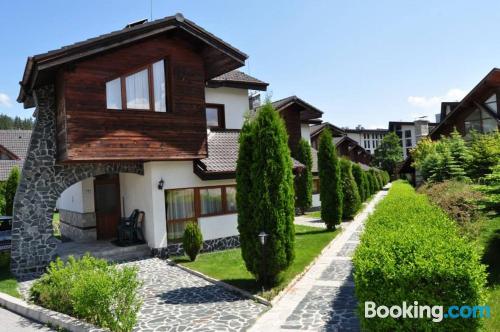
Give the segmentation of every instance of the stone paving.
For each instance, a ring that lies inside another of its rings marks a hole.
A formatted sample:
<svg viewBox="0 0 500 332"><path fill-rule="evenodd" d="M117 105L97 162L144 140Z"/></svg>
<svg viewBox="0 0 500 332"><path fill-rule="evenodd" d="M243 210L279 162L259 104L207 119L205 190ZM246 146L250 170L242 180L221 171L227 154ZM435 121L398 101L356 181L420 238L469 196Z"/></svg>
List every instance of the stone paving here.
<svg viewBox="0 0 500 332"><path fill-rule="evenodd" d="M310 269L299 281L274 303L272 308L257 319L256 323L251 327L249 331L327 331L331 332L342 331L360 331L360 323L357 314L357 302L354 290L352 256L358 243L365 221L370 213L374 210L376 204L386 195L388 191L384 190L377 194L353 220L342 225L343 232L334 239Z"/></svg>

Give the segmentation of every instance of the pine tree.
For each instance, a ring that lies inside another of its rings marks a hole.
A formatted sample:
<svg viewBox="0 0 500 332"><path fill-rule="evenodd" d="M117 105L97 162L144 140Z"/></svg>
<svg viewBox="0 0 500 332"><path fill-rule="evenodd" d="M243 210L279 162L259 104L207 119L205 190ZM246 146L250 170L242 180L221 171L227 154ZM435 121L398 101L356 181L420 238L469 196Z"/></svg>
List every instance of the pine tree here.
<svg viewBox="0 0 500 332"><path fill-rule="evenodd" d="M456 163L465 169L466 169L471 161L471 156L468 148L464 140L460 134L455 128L448 139L446 140L452 156Z"/></svg>
<svg viewBox="0 0 500 332"><path fill-rule="evenodd" d="M321 217L330 231L331 230L335 229L335 225L340 224L342 217L342 203L343 201L340 174L340 167L338 158L331 133L328 129L322 132L319 143L318 159L318 163L320 183Z"/></svg>
<svg viewBox="0 0 500 332"><path fill-rule="evenodd" d="M360 199L363 203L367 198L367 194L365 191L366 187L365 182L364 184L365 178L363 176L363 171L359 165L360 164L354 163L353 162L352 169L352 173L356 182L360 198Z"/></svg>
<svg viewBox="0 0 500 332"><path fill-rule="evenodd" d="M342 158L340 161L341 174L343 194L343 219L346 220L353 218L359 209L361 204L361 201L359 195L359 191L356 182L352 173L352 167L350 161Z"/></svg>
<svg viewBox="0 0 500 332"><path fill-rule="evenodd" d="M20 180L20 173L18 167L14 166L10 172L4 188L5 206L5 214L9 216L13 216L13 209L14 199Z"/></svg>
<svg viewBox="0 0 500 332"><path fill-rule="evenodd" d="M295 206L300 210L302 214L311 207L312 203L312 159L311 148L308 141L301 139L298 146L296 154L295 159L307 167L295 176L295 193L296 197Z"/></svg>
<svg viewBox="0 0 500 332"><path fill-rule="evenodd" d="M276 282L277 275L291 264L294 258L294 194L292 169L293 165L288 146L288 138L283 121L270 103L266 103L257 113L254 120L245 124L240 137L240 147L237 168L237 183L238 227L240 234L242 255L247 268L259 281L262 285L271 286ZM258 235L264 231L268 236L264 247L260 244ZM242 212L240 203L244 205Z"/></svg>

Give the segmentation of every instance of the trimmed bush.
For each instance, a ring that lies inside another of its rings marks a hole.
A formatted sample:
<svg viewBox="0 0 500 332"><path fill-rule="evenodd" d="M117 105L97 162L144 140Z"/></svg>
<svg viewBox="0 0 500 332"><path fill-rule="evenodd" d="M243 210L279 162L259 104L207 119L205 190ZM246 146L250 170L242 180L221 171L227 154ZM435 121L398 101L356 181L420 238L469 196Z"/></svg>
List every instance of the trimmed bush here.
<svg viewBox="0 0 500 332"><path fill-rule="evenodd" d="M362 171L363 180L365 196L365 200L366 200L372 195L370 181L368 175L368 173L364 171Z"/></svg>
<svg viewBox="0 0 500 332"><path fill-rule="evenodd" d="M189 257L191 261L195 261L197 256L202 248L203 244L203 239L201 231L197 223L195 222L189 222L186 226L183 236L183 247L185 254Z"/></svg>
<svg viewBox="0 0 500 332"><path fill-rule="evenodd" d="M14 199L20 180L20 173L19 168L16 166L11 169L10 173L4 187L5 209L5 215L12 216L13 214L13 209Z"/></svg>
<svg viewBox="0 0 500 332"><path fill-rule="evenodd" d="M40 279L36 280L30 290L30 297L32 301L46 308L61 312L84 320L88 322L114 331L123 332L131 331L137 322L137 315L140 309L141 301L138 295L138 290L141 284L138 279L136 268L128 267L120 268L109 264L104 260L95 258L87 255L77 260L72 257L65 263L58 259L50 264L46 272Z"/></svg>
<svg viewBox="0 0 500 332"><path fill-rule="evenodd" d="M359 195L359 191L356 182L352 173L352 163L348 160L342 158L340 161L341 174L343 194L343 219L345 220L352 219L359 209L361 205L361 201Z"/></svg>
<svg viewBox="0 0 500 332"><path fill-rule="evenodd" d="M326 225L327 229L331 230L335 229L335 225L340 224L342 220L343 200L342 187L339 160L330 130L327 129L322 132L320 137L318 155L318 163L320 183L321 217L323 221Z"/></svg>
<svg viewBox="0 0 500 332"><path fill-rule="evenodd" d="M480 262L480 257L473 244L458 235L456 226L438 207L431 204L425 195L416 194L414 190L409 184L398 181L393 184L388 195L378 206L376 210L368 219L363 236L353 258L355 286L362 326L366 331L477 331L481 323L480 319L445 319L438 323L432 322L431 318L422 319L364 318L364 302L369 300L384 306L401 305L405 300L409 306L416 300L421 305L443 305L445 311L452 305L485 305L484 289L486 280L485 268Z"/></svg>
<svg viewBox="0 0 500 332"><path fill-rule="evenodd" d="M295 197L296 195L295 207L299 209L302 214L311 207L312 203L312 159L311 148L309 142L304 139L301 139L298 146L296 154L295 159L305 165L307 169L305 169L300 172L295 177Z"/></svg>
<svg viewBox="0 0 500 332"><path fill-rule="evenodd" d="M367 172L368 180L369 180L370 190L371 195L375 194L378 190L378 183L372 170L371 170Z"/></svg>
<svg viewBox="0 0 500 332"><path fill-rule="evenodd" d="M240 135L240 145L237 166L237 185L238 227L242 254L246 267L258 280L263 286L272 286L277 280L278 274L289 266L293 262L294 254L294 193L293 165L288 144L288 138L283 120L268 101L257 113L256 118L247 120ZM262 232L268 234L267 241L264 247L260 244L258 235Z"/></svg>
<svg viewBox="0 0 500 332"><path fill-rule="evenodd" d="M353 163L352 166L352 174L356 182L356 183L358 190L359 195L361 202L364 202L367 198L368 197L366 191L366 185L365 183L366 179L363 175L363 172L361 168L358 163Z"/></svg>

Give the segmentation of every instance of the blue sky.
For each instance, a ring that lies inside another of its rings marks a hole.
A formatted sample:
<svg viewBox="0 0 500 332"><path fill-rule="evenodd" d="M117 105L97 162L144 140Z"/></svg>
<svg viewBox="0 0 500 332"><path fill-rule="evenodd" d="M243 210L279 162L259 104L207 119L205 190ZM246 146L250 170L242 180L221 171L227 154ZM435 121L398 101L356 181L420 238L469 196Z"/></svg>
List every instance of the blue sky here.
<svg viewBox="0 0 500 332"><path fill-rule="evenodd" d="M500 44L498 40L498 24L500 12L500 2L496 1L289 1L199 1L153 0L153 19L181 12L188 18L250 55L244 71L270 83L269 93L276 99L295 94L324 111L324 119L340 126L387 127L387 121L412 120L418 116L438 113L440 100L459 100L492 68L500 65ZM27 56L43 52L120 28L131 21L150 17L150 0L81 0L65 1L61 0L29 1L3 1L0 7L0 59L0 113L30 117L33 110L25 110L15 101Z"/></svg>

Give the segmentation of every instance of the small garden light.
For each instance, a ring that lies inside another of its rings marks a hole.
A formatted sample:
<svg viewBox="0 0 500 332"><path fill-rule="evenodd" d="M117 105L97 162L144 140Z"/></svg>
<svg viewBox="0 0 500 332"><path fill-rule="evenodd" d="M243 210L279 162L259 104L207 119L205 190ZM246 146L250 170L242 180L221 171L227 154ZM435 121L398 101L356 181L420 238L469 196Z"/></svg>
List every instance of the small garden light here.
<svg viewBox="0 0 500 332"><path fill-rule="evenodd" d="M261 231L258 236L261 244L263 246L265 245L268 235L268 234L263 231Z"/></svg>

